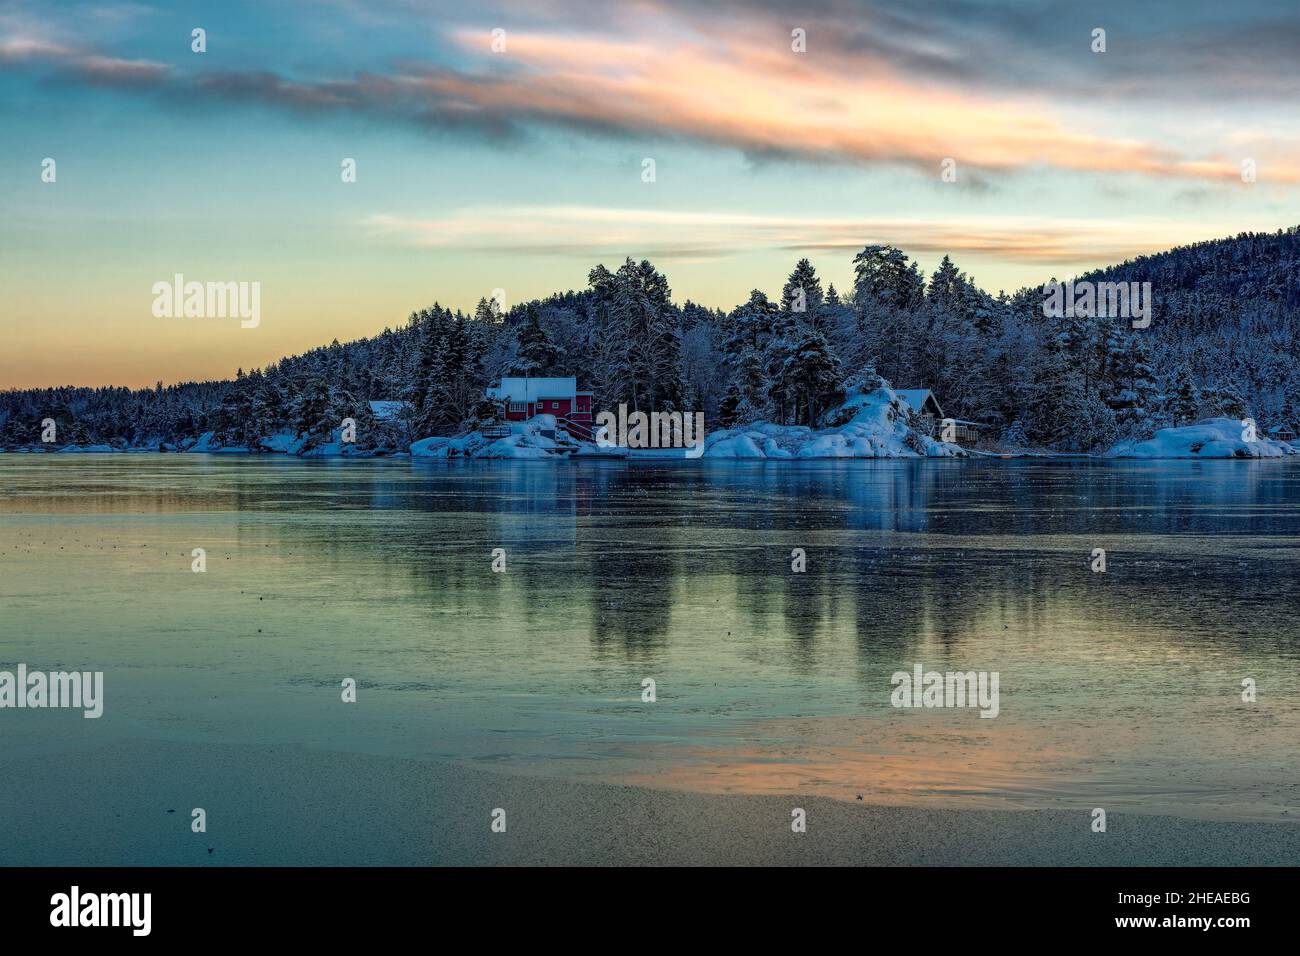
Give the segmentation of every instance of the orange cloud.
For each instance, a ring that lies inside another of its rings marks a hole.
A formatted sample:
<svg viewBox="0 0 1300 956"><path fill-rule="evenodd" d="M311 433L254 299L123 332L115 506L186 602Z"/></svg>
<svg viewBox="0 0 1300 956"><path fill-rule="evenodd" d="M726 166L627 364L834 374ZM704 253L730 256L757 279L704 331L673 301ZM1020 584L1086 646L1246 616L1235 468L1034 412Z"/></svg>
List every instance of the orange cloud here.
<svg viewBox="0 0 1300 956"><path fill-rule="evenodd" d="M943 159L956 161L959 181L965 170L1012 171L1048 168L1232 183L1240 180L1242 158L1258 160L1262 182L1300 183L1300 144L1287 133L1247 128L1191 131L1160 115L1160 102L1071 104L1047 84L1050 62L1043 64L1044 84L963 83L961 74L909 69L896 51L838 48L830 41L805 54L790 51L788 28L758 16L738 26L721 15L668 9L650 1L638 5L636 22L623 18L618 35L509 31L505 53L493 53L487 31L454 31L451 39L472 57L471 67L409 62L387 72L308 80L263 70L204 71L104 56L91 50L23 35L0 38L0 64L49 65L95 84L156 86L297 110L351 112L438 130L504 136L528 127L547 126L648 140L676 137L766 156L860 164L897 163L915 166L937 180ZM927 55L952 67L963 51L942 43L924 45L909 34L904 45L912 57ZM1294 113L1283 111L1265 125L1283 130Z"/></svg>
<svg viewBox="0 0 1300 956"><path fill-rule="evenodd" d="M842 57L792 54L778 34L766 45L724 31L712 38L676 33L636 42L591 36L511 33L505 54L492 54L482 32L458 32L453 37L466 51L482 53L485 69L503 68L489 75L444 73L413 79L430 93L473 110L646 136L676 135L760 153L855 162L898 162L919 165L937 175L943 158L986 170L1014 170L1044 165L1077 170L1232 181L1240 178L1239 158L1224 151L1189 156L1172 147L1140 139L1104 135L1071 126L1033 97L997 97L913 81L870 59L849 66ZM1300 182L1300 164L1291 155L1268 166L1271 180Z"/></svg>

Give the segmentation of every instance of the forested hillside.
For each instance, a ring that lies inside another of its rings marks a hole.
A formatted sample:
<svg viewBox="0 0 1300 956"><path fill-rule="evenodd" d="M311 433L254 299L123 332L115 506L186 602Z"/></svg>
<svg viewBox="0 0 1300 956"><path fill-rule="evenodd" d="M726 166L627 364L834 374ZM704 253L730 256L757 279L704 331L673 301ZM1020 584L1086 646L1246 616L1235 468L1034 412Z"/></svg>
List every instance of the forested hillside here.
<svg viewBox="0 0 1300 956"><path fill-rule="evenodd" d="M0 392L0 446L39 446L42 419L55 419L59 443L181 447L209 430L225 445L255 447L267 436L288 431L321 443L348 416L358 422L358 445L400 448L414 438L457 433L492 413L481 399L483 388L505 374L574 375L596 394L596 407L703 410L710 428L762 420L785 424L814 424L851 389L883 378L900 388L931 387L950 416L981 423L990 442L1086 451L1159 427L1216 415L1253 416L1262 427L1300 423L1300 226L1269 234L1242 234L1129 261L1078 279L1151 283L1154 303L1152 326L1134 330L1123 318L1046 318L1041 287L993 296L979 289L948 258L928 277L898 248L870 245L855 257L852 289L824 285L807 259L729 312L673 301L667 277L646 261L592 269L587 288L520 305L502 315L485 299L470 316L435 305L412 314L405 325L356 342L329 345L223 382L189 383L142 390L65 388ZM403 400L410 407L397 421L375 422L368 400Z"/></svg>

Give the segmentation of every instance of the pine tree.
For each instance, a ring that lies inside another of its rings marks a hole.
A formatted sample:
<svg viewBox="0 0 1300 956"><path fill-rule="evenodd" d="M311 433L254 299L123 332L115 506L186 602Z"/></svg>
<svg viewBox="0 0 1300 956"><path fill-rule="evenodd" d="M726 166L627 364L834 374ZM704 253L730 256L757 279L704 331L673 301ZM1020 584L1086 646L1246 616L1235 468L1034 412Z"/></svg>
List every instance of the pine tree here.
<svg viewBox="0 0 1300 956"><path fill-rule="evenodd" d="M899 248L883 245L869 245L854 257L855 280L854 293L855 304L862 308L873 302L900 309L915 308L923 299L923 281L915 264Z"/></svg>
<svg viewBox="0 0 1300 956"><path fill-rule="evenodd" d="M1201 393L1186 365L1182 364L1173 373L1172 388L1168 404L1168 411L1175 426L1195 423L1198 420L1201 406Z"/></svg>
<svg viewBox="0 0 1300 956"><path fill-rule="evenodd" d="M252 452L260 449L260 435L254 407L254 382L241 369L237 370L235 381L224 397L217 414L215 436L222 445L230 447L248 447Z"/></svg>
<svg viewBox="0 0 1300 956"><path fill-rule="evenodd" d="M1209 417L1226 417L1240 420L1246 418L1248 413L1246 404L1237 385L1232 382L1225 382L1202 392L1202 408Z"/></svg>
<svg viewBox="0 0 1300 956"><path fill-rule="evenodd" d="M611 403L626 402L635 410L680 410L683 390L681 376L681 315L671 301L671 291L665 277L647 261L636 263L628 257L615 273L599 265L589 274L589 286L594 297L597 322L599 368L595 378L598 383L598 399Z"/></svg>
<svg viewBox="0 0 1300 956"><path fill-rule="evenodd" d="M330 388L320 368L310 368L305 370L298 382L296 393L290 403L290 420L296 436L306 438L310 446L320 440L322 428L328 426L328 413L331 401Z"/></svg>
<svg viewBox="0 0 1300 956"><path fill-rule="evenodd" d="M946 254L931 277L926 292L926 301L933 305L957 311L966 293L967 283L964 277Z"/></svg>
<svg viewBox="0 0 1300 956"><path fill-rule="evenodd" d="M778 323L778 310L760 290L754 289L746 304L734 310L725 320L722 331L722 348L729 370L729 383L724 403L724 422L746 422L771 418L774 410L771 406L773 387L767 363L773 338L772 330Z"/></svg>
<svg viewBox="0 0 1300 956"><path fill-rule="evenodd" d="M819 313L824 302L824 297L820 281L813 266L807 258L799 260L783 287L781 301L781 311L785 313L793 313L809 322L814 322L813 317Z"/></svg>
<svg viewBox="0 0 1300 956"><path fill-rule="evenodd" d="M1103 398L1113 412L1121 434L1129 437L1146 428L1157 389L1153 370L1148 360L1145 339L1115 324L1110 327L1104 339L1104 359L1102 364Z"/></svg>
<svg viewBox="0 0 1300 956"><path fill-rule="evenodd" d="M559 357L559 353L541 326L538 311L535 304L531 303L526 308L525 320L517 332L518 350L512 374L516 375L545 376L552 372Z"/></svg>
<svg viewBox="0 0 1300 956"><path fill-rule="evenodd" d="M824 336L816 329L808 328L792 348L781 370L777 381L778 389L790 399L793 405L795 424L815 425L821 413L843 398L841 369L838 361Z"/></svg>
<svg viewBox="0 0 1300 956"><path fill-rule="evenodd" d="M1029 413L1029 437L1036 443L1079 451L1088 416L1086 392L1076 356L1075 341L1066 331L1050 338L1036 367L1032 389L1033 403Z"/></svg>
<svg viewBox="0 0 1300 956"><path fill-rule="evenodd" d="M475 320L486 325L495 325L501 323L503 319L497 298L490 299L481 297L476 306L474 316Z"/></svg>
<svg viewBox="0 0 1300 956"><path fill-rule="evenodd" d="M770 418L768 397L769 381L765 376L759 354L751 350L744 353L739 359L733 371L720 411L722 423L728 427L740 424L748 424Z"/></svg>

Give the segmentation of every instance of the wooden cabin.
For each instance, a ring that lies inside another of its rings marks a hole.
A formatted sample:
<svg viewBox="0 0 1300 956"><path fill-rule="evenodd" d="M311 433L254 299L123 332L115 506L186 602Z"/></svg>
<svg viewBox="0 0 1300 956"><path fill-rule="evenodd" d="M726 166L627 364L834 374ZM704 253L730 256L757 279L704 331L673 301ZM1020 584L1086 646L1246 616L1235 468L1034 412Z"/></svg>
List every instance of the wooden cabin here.
<svg viewBox="0 0 1300 956"><path fill-rule="evenodd" d="M930 389L895 389L896 394L906 402L914 413L917 428L932 438L941 439L945 426L950 424L953 428L953 443L966 447L972 447L977 443L980 425L974 422L947 418L933 393Z"/></svg>

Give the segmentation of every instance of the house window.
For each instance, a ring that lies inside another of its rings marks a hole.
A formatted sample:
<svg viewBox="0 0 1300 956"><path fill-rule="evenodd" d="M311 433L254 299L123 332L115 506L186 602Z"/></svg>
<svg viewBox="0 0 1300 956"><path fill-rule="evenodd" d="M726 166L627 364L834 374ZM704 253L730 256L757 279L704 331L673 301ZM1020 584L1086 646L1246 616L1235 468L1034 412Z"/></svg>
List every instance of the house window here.
<svg viewBox="0 0 1300 956"><path fill-rule="evenodd" d="M509 411L514 412L522 412L525 410L524 403L511 401L509 404Z"/></svg>

